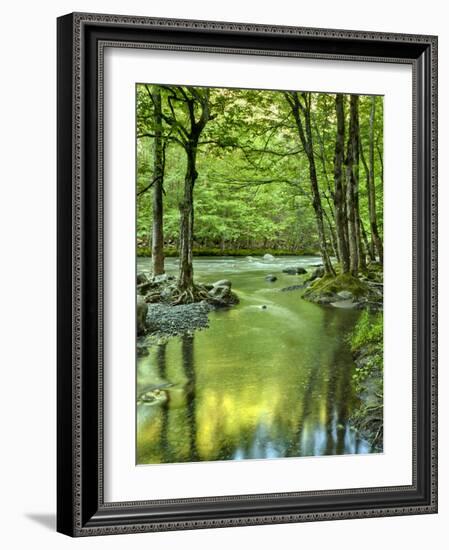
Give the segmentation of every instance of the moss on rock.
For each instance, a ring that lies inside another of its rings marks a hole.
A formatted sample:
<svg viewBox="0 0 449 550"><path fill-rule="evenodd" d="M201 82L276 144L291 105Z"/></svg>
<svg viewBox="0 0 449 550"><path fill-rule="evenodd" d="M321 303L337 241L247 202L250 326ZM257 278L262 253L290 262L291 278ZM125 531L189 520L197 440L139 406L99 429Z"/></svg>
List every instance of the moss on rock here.
<svg viewBox="0 0 449 550"><path fill-rule="evenodd" d="M369 300L373 298L373 291L369 284L347 273L334 276L326 275L313 281L304 293L303 298L309 301L321 304L329 304L353 297L354 302L354 307L360 303L359 300Z"/></svg>

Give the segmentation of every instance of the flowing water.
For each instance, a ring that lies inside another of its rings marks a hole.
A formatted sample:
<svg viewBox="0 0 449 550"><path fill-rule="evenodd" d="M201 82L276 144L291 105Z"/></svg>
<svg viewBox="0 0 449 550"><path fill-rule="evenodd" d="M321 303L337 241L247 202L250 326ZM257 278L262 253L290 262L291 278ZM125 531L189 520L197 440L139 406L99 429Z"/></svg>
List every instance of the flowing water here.
<svg viewBox="0 0 449 550"><path fill-rule="evenodd" d="M137 396L156 386L154 402L137 404L137 464L196 461L254 459L366 453L371 452L370 445L351 428L349 417L357 402L352 385L353 364L347 337L354 326L360 313L354 310L324 307L301 300L301 291L281 292L281 288L300 283L300 277L280 273L287 266L303 266L309 271L321 260L316 257L282 257L270 262L256 259L222 257L218 258L199 258L194 261L195 279L200 282L212 282L225 278L230 280L240 299L240 304L228 310L213 311L209 315L210 327L191 336L178 337L152 347L147 355L137 359ZM150 259L138 258L138 271L149 271ZM174 258L166 261L166 272L176 274L177 268ZM273 273L279 278L273 283L266 282L265 275Z"/></svg>

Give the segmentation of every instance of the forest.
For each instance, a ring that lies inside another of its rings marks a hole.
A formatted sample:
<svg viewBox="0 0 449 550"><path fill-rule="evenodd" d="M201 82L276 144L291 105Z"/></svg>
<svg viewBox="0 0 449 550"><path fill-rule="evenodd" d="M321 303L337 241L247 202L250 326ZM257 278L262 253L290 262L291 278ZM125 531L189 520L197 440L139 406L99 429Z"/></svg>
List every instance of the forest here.
<svg viewBox="0 0 449 550"><path fill-rule="evenodd" d="M137 351L138 463L195 461L379 452L383 444L383 102L382 96L314 92L216 88L141 83L136 86L136 153Z"/></svg>
<svg viewBox="0 0 449 550"><path fill-rule="evenodd" d="M164 256L180 256L179 286L184 290L193 286L192 259L194 255L251 255L255 254L292 255L320 253L326 275L335 276L334 258L342 273L349 273L355 277L372 261L383 262L383 111L382 97L303 92L205 88L142 84L137 86L137 254L151 256L155 275L164 273Z"/></svg>

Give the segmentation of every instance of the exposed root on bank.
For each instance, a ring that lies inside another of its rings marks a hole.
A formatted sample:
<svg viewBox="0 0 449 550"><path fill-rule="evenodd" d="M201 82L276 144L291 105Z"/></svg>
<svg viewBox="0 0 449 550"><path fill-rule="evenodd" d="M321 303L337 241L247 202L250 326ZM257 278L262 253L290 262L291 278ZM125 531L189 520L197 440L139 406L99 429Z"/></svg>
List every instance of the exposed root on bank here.
<svg viewBox="0 0 449 550"><path fill-rule="evenodd" d="M210 296L208 293L207 289L201 286L194 285L184 290L178 289L174 294L171 303L172 305L189 304L199 302L205 300L210 302Z"/></svg>

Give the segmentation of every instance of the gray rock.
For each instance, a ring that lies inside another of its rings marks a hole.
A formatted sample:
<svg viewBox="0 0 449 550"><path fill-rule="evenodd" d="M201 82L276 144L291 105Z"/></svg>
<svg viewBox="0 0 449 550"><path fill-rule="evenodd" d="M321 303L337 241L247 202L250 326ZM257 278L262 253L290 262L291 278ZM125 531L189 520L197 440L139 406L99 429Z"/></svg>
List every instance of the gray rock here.
<svg viewBox="0 0 449 550"><path fill-rule="evenodd" d="M317 267L312 273L309 279L311 281L316 280L314 279L320 278L324 276L324 267Z"/></svg>
<svg viewBox="0 0 449 550"><path fill-rule="evenodd" d="M272 274L270 274L265 277L265 280L269 282L273 282L277 281L277 277L274 275Z"/></svg>
<svg viewBox="0 0 449 550"><path fill-rule="evenodd" d="M146 321L148 310L148 306L143 297L139 295L137 297L136 309L137 331L137 335L141 335L145 333L147 327L146 325Z"/></svg>
<svg viewBox="0 0 449 550"><path fill-rule="evenodd" d="M169 276L165 273L153 277L153 282L157 284L160 284L168 281L169 280Z"/></svg>
<svg viewBox="0 0 449 550"><path fill-rule="evenodd" d="M160 298L167 301L171 299L173 295L176 290L176 285L170 285L163 288L163 289L160 293Z"/></svg>
<svg viewBox="0 0 449 550"><path fill-rule="evenodd" d="M294 275L306 274L307 272L307 270L302 267L298 266L296 267L288 267L282 270L282 272L287 274Z"/></svg>
<svg viewBox="0 0 449 550"><path fill-rule="evenodd" d="M232 284L231 281L227 280L220 280L214 283L213 284L214 287L225 286L231 288Z"/></svg>
<svg viewBox="0 0 449 550"><path fill-rule="evenodd" d="M336 297L337 298L335 294L332 294L328 296L326 295L319 296L315 299L311 301L313 301L319 304L326 305L326 304L330 304L336 301Z"/></svg>
<svg viewBox="0 0 449 550"><path fill-rule="evenodd" d="M209 295L214 298L223 298L227 296L230 292L230 287L226 285L220 285L214 284L213 288L207 292Z"/></svg>
<svg viewBox="0 0 449 550"><path fill-rule="evenodd" d="M263 257L263 260L268 261L273 261L275 259L273 255L269 254L265 254Z"/></svg>
<svg viewBox="0 0 449 550"><path fill-rule="evenodd" d="M340 300L336 302L331 302L330 305L336 308L346 309L350 309L358 307L358 303L353 301L352 299L347 299L345 300Z"/></svg>
<svg viewBox="0 0 449 550"><path fill-rule="evenodd" d="M139 285L148 282L148 278L146 273L142 272L138 272L137 275L136 279L137 285Z"/></svg>
<svg viewBox="0 0 449 550"><path fill-rule="evenodd" d="M208 327L208 314L211 308L205 301L200 303L186 304L174 306L166 304L150 304L147 317L147 324L150 334L162 336L172 336L184 334L188 334L197 329L202 329Z"/></svg>
<svg viewBox="0 0 449 550"><path fill-rule="evenodd" d="M224 307L236 304L239 301L237 296L231 290L230 286L220 285L215 285L208 293L211 299L211 303L215 306Z"/></svg>
<svg viewBox="0 0 449 550"><path fill-rule="evenodd" d="M303 284L299 285L294 285L282 288L281 291L284 292L297 290L304 289L305 285L301 285Z"/></svg>
<svg viewBox="0 0 449 550"><path fill-rule="evenodd" d="M350 300L353 298L353 294L349 291L345 290L343 290L337 293L337 295L343 300Z"/></svg>

